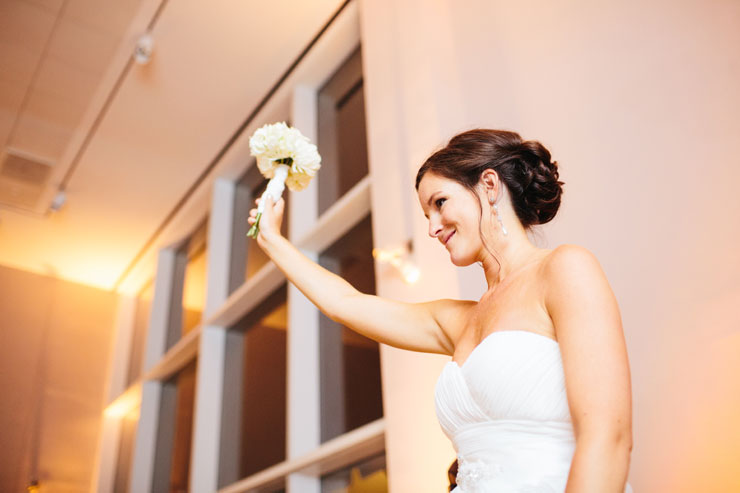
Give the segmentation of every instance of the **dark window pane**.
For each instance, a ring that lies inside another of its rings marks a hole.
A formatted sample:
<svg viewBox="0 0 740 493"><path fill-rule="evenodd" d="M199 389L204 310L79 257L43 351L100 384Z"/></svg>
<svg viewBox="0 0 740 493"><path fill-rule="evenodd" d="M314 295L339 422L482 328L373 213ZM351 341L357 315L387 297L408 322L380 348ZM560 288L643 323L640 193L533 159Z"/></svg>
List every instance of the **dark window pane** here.
<svg viewBox="0 0 740 493"><path fill-rule="evenodd" d="M170 493L183 493L188 491L190 458L192 437L196 371L197 367L197 360L193 360L180 371L167 385L174 385L176 389L176 397L174 427L174 436L172 448L172 457L170 477Z"/></svg>
<svg viewBox="0 0 740 493"><path fill-rule="evenodd" d="M241 401L242 412L241 417L240 476L245 477L285 460L286 438L286 330L287 326L286 287L283 286L261 303L258 308L245 317L234 329L243 332L243 359L242 363L243 379Z"/></svg>
<svg viewBox="0 0 740 493"><path fill-rule="evenodd" d="M325 441L377 419L383 417L379 348L377 343L333 321L322 314L320 318L321 342L321 389L322 421L321 439ZM375 294L374 264L372 254L373 243L372 238L371 217L367 216L319 256L319 261L321 265L344 278L363 293Z"/></svg>
<svg viewBox="0 0 740 493"><path fill-rule="evenodd" d="M321 489L322 493L342 493L353 492L388 493L388 486L386 469L385 454L366 460L344 469L322 476L321 481Z"/></svg>
<svg viewBox="0 0 740 493"><path fill-rule="evenodd" d="M322 168L318 175L319 197L319 214L324 212L368 173L366 132L361 50L358 48L332 76L318 94L318 146L322 159Z"/></svg>
<svg viewBox="0 0 740 493"><path fill-rule="evenodd" d="M140 378L143 370L143 364L146 336L148 329L150 315L154 290L154 282L150 281L141 291L137 297L135 315L127 377L127 386L131 385Z"/></svg>

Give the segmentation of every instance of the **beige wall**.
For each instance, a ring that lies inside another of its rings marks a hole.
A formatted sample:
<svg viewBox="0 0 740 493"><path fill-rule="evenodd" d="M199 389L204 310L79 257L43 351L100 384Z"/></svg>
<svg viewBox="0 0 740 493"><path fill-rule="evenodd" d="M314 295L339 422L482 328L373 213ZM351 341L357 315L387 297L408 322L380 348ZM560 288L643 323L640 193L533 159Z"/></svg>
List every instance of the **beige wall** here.
<svg viewBox="0 0 740 493"><path fill-rule="evenodd" d="M116 296L110 292L0 266L0 395L2 399L0 412L0 491L24 491L28 481L34 474L40 481L41 491L68 492L89 491L93 472L95 454L104 401L103 393L110 350Z"/></svg>
<svg viewBox="0 0 740 493"><path fill-rule="evenodd" d="M635 444L630 479L636 492L720 492L740 489L740 323L740 257L737 245L740 240L740 154L736 151L740 130L740 5L737 1L567 2L527 1L374 0L362 2L369 141L374 190L375 235L379 242L393 243L412 236L425 281L412 291L398 284L388 270L378 273L381 294L410 299L438 296L479 297L483 286L480 274L470 269L456 271L426 236L426 225L413 193L413 175L425 156L456 132L477 126L512 129L549 147L560 164L565 191L561 213L537 238L544 247L573 242L588 247L599 257L621 306L632 371ZM453 457L431 413L433 385L443 359L386 350L383 356L386 411L389 428L389 473L393 491L442 491L445 469Z"/></svg>

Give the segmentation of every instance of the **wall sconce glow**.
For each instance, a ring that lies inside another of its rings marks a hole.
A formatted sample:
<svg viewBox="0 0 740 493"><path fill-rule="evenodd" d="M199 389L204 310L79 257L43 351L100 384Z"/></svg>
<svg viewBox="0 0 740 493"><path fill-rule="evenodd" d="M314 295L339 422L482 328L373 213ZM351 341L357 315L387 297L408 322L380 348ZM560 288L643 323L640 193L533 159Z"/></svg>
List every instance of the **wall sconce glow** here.
<svg viewBox="0 0 740 493"><path fill-rule="evenodd" d="M409 284L413 284L417 282L421 275L420 269L414 265L408 262L403 262L400 269L403 278L405 282Z"/></svg>
<svg viewBox="0 0 740 493"><path fill-rule="evenodd" d="M417 282L421 276L420 269L409 260L410 250L408 246L401 246L390 249L383 249L379 248L373 249L373 256L380 264L389 264L396 268L404 281L408 284L413 284Z"/></svg>

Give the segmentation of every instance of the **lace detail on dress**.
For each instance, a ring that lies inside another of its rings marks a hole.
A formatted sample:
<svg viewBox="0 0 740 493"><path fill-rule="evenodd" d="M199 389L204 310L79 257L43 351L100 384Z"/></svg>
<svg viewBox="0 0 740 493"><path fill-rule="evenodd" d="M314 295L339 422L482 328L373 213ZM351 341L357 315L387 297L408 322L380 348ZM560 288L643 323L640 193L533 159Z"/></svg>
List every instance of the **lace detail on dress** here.
<svg viewBox="0 0 740 493"><path fill-rule="evenodd" d="M503 469L501 465L496 463L492 464L479 459L466 459L462 456L458 456L458 472L456 478L456 483L463 492L468 493L484 493L484 483L488 481L501 473Z"/></svg>

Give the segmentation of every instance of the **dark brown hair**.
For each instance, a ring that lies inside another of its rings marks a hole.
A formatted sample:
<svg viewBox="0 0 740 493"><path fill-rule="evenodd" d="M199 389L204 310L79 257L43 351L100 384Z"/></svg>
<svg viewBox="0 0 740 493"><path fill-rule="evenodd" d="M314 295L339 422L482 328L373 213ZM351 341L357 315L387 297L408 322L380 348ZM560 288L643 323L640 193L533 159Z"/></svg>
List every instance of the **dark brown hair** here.
<svg viewBox="0 0 740 493"><path fill-rule="evenodd" d="M426 172L432 172L441 176L458 182L473 192L484 170L489 169L495 170L509 192L513 208L524 228L546 223L553 219L560 206L563 182L558 180L559 176L556 162L552 161L550 153L543 145L536 141L523 141L519 134L509 131L486 129L475 129L455 135L444 148L432 154L420 168L416 177L416 190Z"/></svg>

